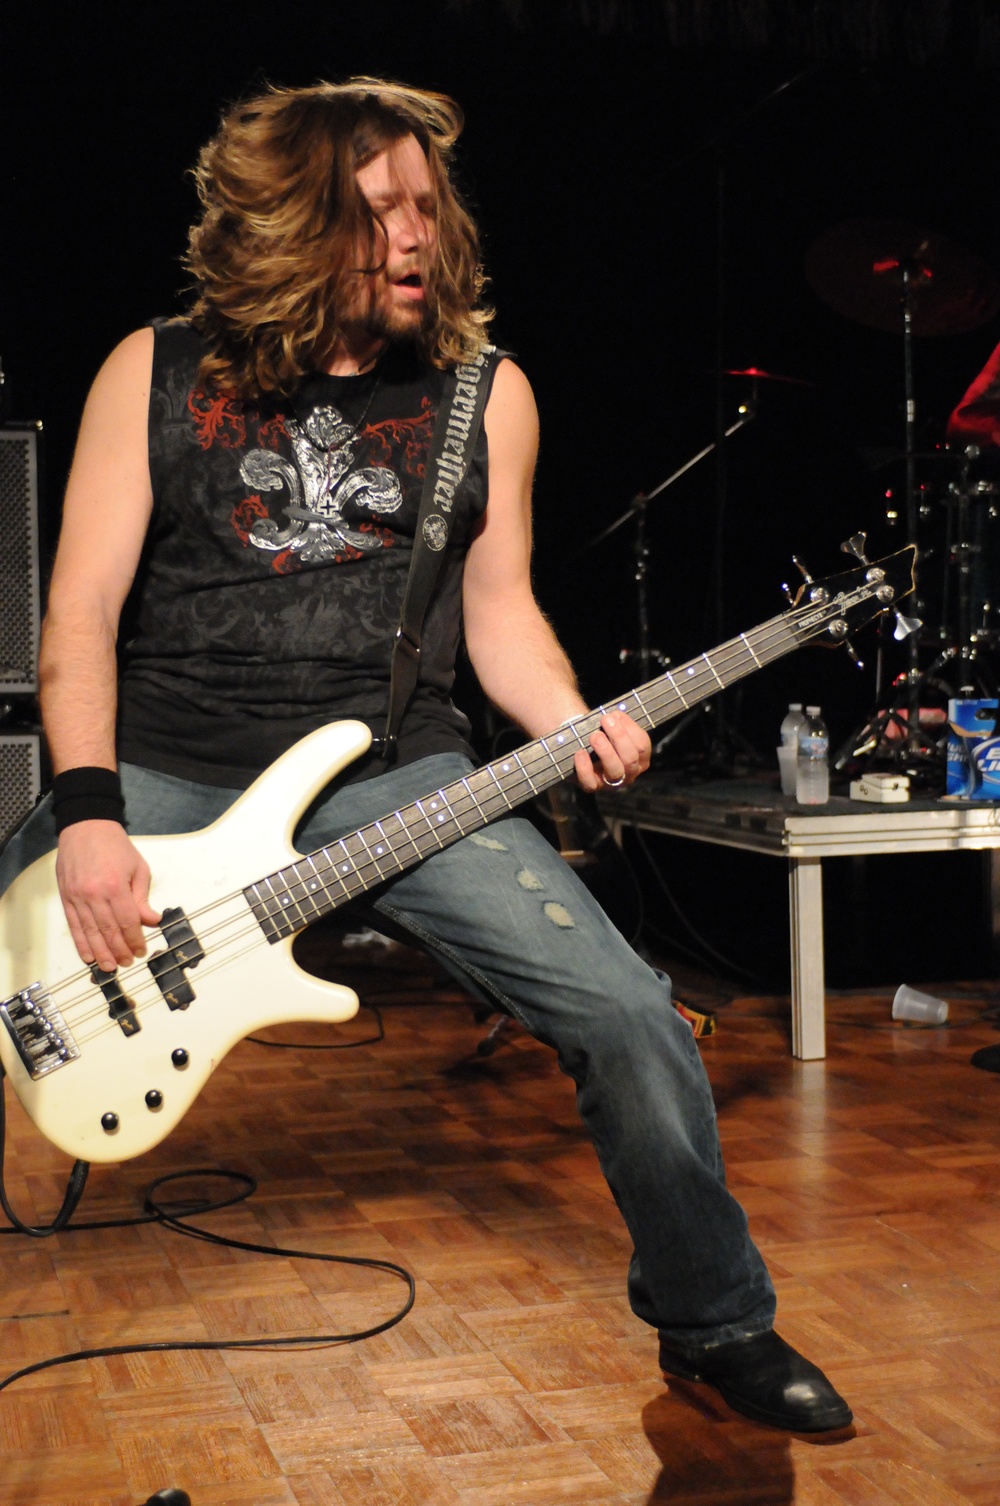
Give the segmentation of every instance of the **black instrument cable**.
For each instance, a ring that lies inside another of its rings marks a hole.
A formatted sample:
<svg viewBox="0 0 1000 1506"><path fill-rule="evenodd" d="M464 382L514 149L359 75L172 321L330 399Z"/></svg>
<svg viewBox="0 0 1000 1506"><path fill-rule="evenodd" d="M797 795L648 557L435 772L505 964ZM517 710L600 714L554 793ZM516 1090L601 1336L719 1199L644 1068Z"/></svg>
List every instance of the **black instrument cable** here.
<svg viewBox="0 0 1000 1506"><path fill-rule="evenodd" d="M408 1293L402 1306L388 1318L368 1328L353 1332L209 1341L164 1341L97 1347L55 1356L26 1366L0 1379L0 1392L25 1377L62 1364L129 1354L177 1351L291 1349L357 1342L376 1336L401 1322L414 1306L416 1292L413 1274L394 1262L370 1257L354 1257L259 1244L212 1233L188 1222L189 1218L230 1207L249 1199L257 1189L257 1181L247 1173L215 1168L202 1168L169 1173L155 1179L145 1192L142 1214L131 1218L80 1222L70 1221L84 1193L90 1162L75 1161L61 1207L50 1224L32 1225L20 1219L11 1205L5 1185L6 1109L3 1068L0 1064L0 1205L11 1227L0 1228L0 1235L20 1234L39 1239L60 1233L120 1228L156 1223L178 1234L204 1242L251 1253L347 1265L390 1273L405 1284ZM237 1184L231 1194L169 1202L162 1201L159 1191L170 1184L197 1178L213 1178ZM293 1049L346 1049L384 1039L384 1024L378 1007L367 1005L377 1020L377 1034L358 1041L324 1044L271 1042L248 1036L258 1044Z"/></svg>

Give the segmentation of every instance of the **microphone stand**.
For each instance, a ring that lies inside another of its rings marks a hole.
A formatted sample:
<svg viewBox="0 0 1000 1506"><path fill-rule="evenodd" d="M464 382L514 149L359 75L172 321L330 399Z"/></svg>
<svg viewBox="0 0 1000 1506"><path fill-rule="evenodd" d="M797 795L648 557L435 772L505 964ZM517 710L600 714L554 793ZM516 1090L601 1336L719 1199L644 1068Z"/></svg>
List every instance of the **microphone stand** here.
<svg viewBox="0 0 1000 1506"><path fill-rule="evenodd" d="M689 471L718 449L720 439L715 439L698 451L648 493L638 493L620 515L587 543L586 548L596 547L632 519L637 522L632 550L635 561L634 578L636 585L638 628L638 646L634 649L626 647L620 651L620 663L635 663L639 672L635 684L642 684L652 678L656 670L665 668L670 661L661 651L651 646L650 636L648 575L650 552L646 531L647 510L649 503L672 487ZM756 417L757 384L755 379L750 402L740 406L738 418L721 432L721 441L729 439ZM693 709L698 713L707 707L703 705Z"/></svg>

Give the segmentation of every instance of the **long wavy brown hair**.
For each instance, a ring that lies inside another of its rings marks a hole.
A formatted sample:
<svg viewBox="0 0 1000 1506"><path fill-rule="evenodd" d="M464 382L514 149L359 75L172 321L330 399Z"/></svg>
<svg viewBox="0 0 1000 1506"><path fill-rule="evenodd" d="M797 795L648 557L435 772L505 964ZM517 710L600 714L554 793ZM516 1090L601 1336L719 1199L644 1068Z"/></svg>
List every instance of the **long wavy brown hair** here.
<svg viewBox="0 0 1000 1506"><path fill-rule="evenodd" d="M344 83L297 89L275 89L230 108L193 170L203 213L190 232L185 264L196 284L191 320L210 346L198 372L201 384L249 400L266 393L285 395L330 352L339 331L338 311L349 306L351 279L356 285L359 249L366 269L375 270L384 262L386 236L357 183L356 173L393 142L414 134L426 156L434 189L437 249L427 276L428 323L417 339L423 357L441 369L473 358L485 347L492 311L482 305L483 278L477 230L451 179L453 147L465 122L460 108L449 97L370 77L355 77Z"/></svg>

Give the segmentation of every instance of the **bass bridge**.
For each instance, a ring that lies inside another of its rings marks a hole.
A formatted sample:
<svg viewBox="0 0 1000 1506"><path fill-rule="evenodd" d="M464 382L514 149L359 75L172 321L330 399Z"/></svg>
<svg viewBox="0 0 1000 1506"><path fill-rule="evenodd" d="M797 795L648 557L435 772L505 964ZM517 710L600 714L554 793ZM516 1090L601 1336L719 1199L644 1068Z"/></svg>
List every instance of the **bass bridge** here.
<svg viewBox="0 0 1000 1506"><path fill-rule="evenodd" d="M10 1036L19 1057L30 1077L37 1081L80 1057L80 1052L61 1014L41 982L36 982L0 1003L0 1020Z"/></svg>

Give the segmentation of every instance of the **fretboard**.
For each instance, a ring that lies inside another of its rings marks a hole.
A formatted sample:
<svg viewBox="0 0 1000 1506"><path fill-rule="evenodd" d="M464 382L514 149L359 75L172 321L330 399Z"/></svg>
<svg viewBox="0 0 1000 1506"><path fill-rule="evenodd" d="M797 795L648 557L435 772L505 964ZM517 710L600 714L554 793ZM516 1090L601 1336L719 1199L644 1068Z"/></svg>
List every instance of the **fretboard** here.
<svg viewBox="0 0 1000 1506"><path fill-rule="evenodd" d="M824 628L814 607L791 610L608 703L582 715L534 741L259 880L243 892L269 942L288 936L492 821L571 775L576 752L589 751L590 739L607 711L622 711L650 730L791 651Z"/></svg>

